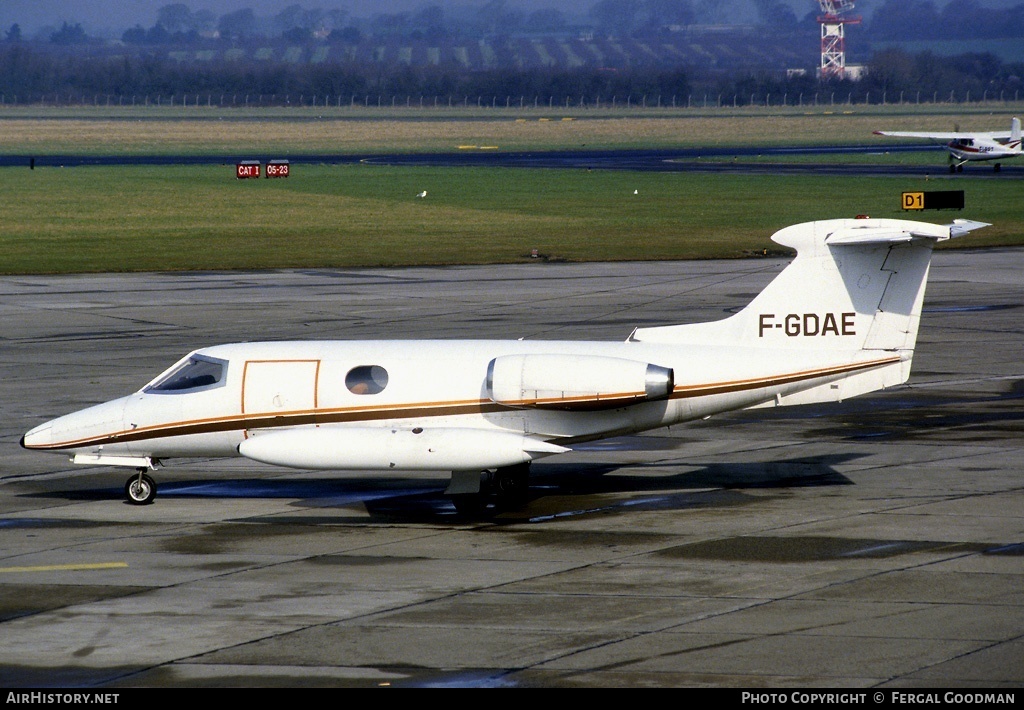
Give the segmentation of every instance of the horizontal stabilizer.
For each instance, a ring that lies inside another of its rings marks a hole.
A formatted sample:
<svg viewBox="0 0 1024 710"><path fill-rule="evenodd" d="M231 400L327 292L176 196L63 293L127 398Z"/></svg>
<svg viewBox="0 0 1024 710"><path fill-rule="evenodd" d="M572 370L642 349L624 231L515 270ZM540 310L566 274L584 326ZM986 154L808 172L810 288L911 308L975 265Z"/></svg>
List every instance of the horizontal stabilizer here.
<svg viewBox="0 0 1024 710"><path fill-rule="evenodd" d="M974 230L990 226L992 224L977 221L962 219L956 219L949 227L950 229L949 238L956 238L964 235Z"/></svg>
<svg viewBox="0 0 1024 710"><path fill-rule="evenodd" d="M842 245L855 245L908 242L913 240L914 234L907 231L880 229L872 229L854 228L856 229L842 230L834 233L827 238L826 243L833 246Z"/></svg>
<svg viewBox="0 0 1024 710"><path fill-rule="evenodd" d="M933 239L940 241L961 236L990 224L970 220L958 219L948 225L933 225L922 223L905 223L910 227L906 229L894 228L890 226L856 226L834 231L826 238L826 243L830 246L903 243L919 239Z"/></svg>

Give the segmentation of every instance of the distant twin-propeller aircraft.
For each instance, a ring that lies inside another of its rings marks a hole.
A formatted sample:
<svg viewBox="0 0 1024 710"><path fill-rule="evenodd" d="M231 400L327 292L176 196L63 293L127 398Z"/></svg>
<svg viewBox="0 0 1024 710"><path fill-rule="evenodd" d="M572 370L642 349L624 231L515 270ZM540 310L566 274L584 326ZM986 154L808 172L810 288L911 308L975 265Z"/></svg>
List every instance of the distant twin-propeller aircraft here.
<svg viewBox="0 0 1024 710"><path fill-rule="evenodd" d="M293 341L220 345L193 351L133 394L51 420L28 431L20 443L29 450L65 453L76 463L137 468L125 484L126 499L139 505L152 502L157 490L149 473L171 458L242 456L257 462L301 469L420 470L452 472L446 491L459 511L478 510L491 493L501 501L521 501L527 486L530 461L569 451L575 443L654 429L739 409L837 401L903 383L909 378L933 245L987 225L962 219L946 225L891 219L839 219L793 225L774 234L773 241L796 250L796 258L745 308L727 319L705 323L638 328L620 342L495 340Z"/></svg>
<svg viewBox="0 0 1024 710"><path fill-rule="evenodd" d="M1018 157L1022 154L1021 123L1020 118L1012 118L1010 131L989 133L973 132L916 132L894 131L873 131L877 135L896 137L906 137L923 138L944 142L949 153L949 172L961 172L966 163L974 161L994 161L994 170L999 172L1002 160Z"/></svg>

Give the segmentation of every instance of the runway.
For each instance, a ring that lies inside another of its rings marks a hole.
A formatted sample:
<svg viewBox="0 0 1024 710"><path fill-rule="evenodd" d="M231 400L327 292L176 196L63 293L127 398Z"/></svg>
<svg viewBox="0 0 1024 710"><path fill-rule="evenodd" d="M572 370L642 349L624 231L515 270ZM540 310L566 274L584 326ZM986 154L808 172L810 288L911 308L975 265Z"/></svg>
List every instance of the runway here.
<svg viewBox="0 0 1024 710"><path fill-rule="evenodd" d="M634 326L718 319L745 305L785 264L785 259L600 264L532 263L488 267L0 277L3 402L0 479L0 684L6 688L273 687L628 687L807 688L1019 688L1024 679L1024 485L1019 466L1024 434L1023 249L943 251L935 255L910 385L834 405L747 412L591 445L534 464L530 500L521 508L466 522L442 494L447 478L428 474L289 471L241 461L175 462L155 474L161 490L153 506L137 507L121 502L125 471L73 467L64 457L25 451L17 443L24 431L49 418L133 391L195 347L253 339L402 337L625 338Z"/></svg>

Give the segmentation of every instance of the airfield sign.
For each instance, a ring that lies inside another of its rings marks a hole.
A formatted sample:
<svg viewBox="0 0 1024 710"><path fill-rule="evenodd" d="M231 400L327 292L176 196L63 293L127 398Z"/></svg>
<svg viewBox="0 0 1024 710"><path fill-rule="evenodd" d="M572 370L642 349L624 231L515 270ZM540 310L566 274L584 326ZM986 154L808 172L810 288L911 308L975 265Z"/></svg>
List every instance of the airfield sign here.
<svg viewBox="0 0 1024 710"><path fill-rule="evenodd" d="M964 209L964 190L951 191L902 192L901 204L903 211L915 211L933 209Z"/></svg>

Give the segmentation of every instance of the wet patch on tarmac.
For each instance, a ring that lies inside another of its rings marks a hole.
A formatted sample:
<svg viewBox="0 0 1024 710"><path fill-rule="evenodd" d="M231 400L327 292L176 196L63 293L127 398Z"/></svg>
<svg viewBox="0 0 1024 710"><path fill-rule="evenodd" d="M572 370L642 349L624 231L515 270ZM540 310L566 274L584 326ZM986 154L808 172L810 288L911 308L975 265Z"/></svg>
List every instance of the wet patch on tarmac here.
<svg viewBox="0 0 1024 710"><path fill-rule="evenodd" d="M667 510L678 511L736 507L762 501L739 493L727 491L708 491L697 493L684 493L631 497L627 499L611 499L600 497L564 499L556 498L551 502L536 503L523 510L505 512L492 522L506 524L516 522L542 523L565 518L615 514L625 515L638 510L651 511ZM571 506L564 504L571 501Z"/></svg>
<svg viewBox="0 0 1024 710"><path fill-rule="evenodd" d="M44 668L29 666L2 665L0 669L0 687L32 689L115 688L117 679L125 679L143 670L141 667L92 668L80 666L52 666Z"/></svg>
<svg viewBox="0 0 1024 710"><path fill-rule="evenodd" d="M12 518L8 519L0 519L0 529L53 529L62 528L77 529L103 527L110 527L111 523L98 523L93 521L32 518Z"/></svg>
<svg viewBox="0 0 1024 710"><path fill-rule="evenodd" d="M25 494L20 494L25 497L73 501L86 501L123 500L124 496L123 486L116 488L109 487L93 488L86 488L74 490L66 489L53 489Z"/></svg>
<svg viewBox="0 0 1024 710"><path fill-rule="evenodd" d="M186 537L169 538L161 544L161 549L168 553L198 555L225 554L250 545L254 539L271 540L278 538L305 536L316 531L316 527L308 524L280 523L271 517L265 524L249 524L245 522L235 521L206 526ZM331 531L331 535L340 536L345 535L345 529Z"/></svg>
<svg viewBox="0 0 1024 710"><path fill-rule="evenodd" d="M781 563L808 563L855 559L881 559L921 552L941 552L950 554L977 553L985 552L989 545L944 542L862 539L810 536L806 537L737 537L689 544L662 551L657 554L676 559L699 559L723 561Z"/></svg>
<svg viewBox="0 0 1024 710"><path fill-rule="evenodd" d="M950 313L973 312L985 312L1016 309L1022 307L1018 304L1001 304L999 305L984 305L974 306L924 307L921 313Z"/></svg>
<svg viewBox="0 0 1024 710"><path fill-rule="evenodd" d="M159 496L208 498L279 499L298 499L304 501L329 501L329 505L345 505L360 502L368 498L394 494L395 479L371 481L369 476L364 480L350 480L322 479L310 480L279 478L271 479L238 479L207 481L187 481L159 484Z"/></svg>
<svg viewBox="0 0 1024 710"><path fill-rule="evenodd" d="M982 552L987 555L996 555L1019 556L1024 557L1024 543L1015 543L997 547L993 547L985 550Z"/></svg>
<svg viewBox="0 0 1024 710"><path fill-rule="evenodd" d="M379 567L421 562L429 558L409 557L377 556L356 555L319 555L308 560L311 564L326 566L355 567Z"/></svg>
<svg viewBox="0 0 1024 710"><path fill-rule="evenodd" d="M952 431L963 442L1005 442L1019 435L1024 419L1019 382L1013 382L1004 394L995 397L975 398L923 398L898 405L894 408L880 408L871 412L855 412L834 416L834 426L807 430L806 437L833 437L856 440L884 437L894 437L904 441L949 440Z"/></svg>
<svg viewBox="0 0 1024 710"><path fill-rule="evenodd" d="M142 592L149 591L149 587L104 585L73 584L53 585L6 583L2 586L3 592L0 596L0 622L93 602L129 596ZM0 665L0 677L2 677L3 665ZM0 686L4 685L0 679Z"/></svg>
<svg viewBox="0 0 1024 710"><path fill-rule="evenodd" d="M715 420L717 427L759 422L802 420L820 425L806 427L800 436L812 440L841 440L856 441L886 438L910 442L936 440L948 441L954 431L964 442L1005 441L1018 435L1024 420L1024 409L1019 405L1024 396L1024 379L1004 379L999 384L1000 392L962 396L910 387L881 396L867 397L834 404L812 405L754 412L731 413ZM920 378L928 378L928 373L917 373Z"/></svg>
<svg viewBox="0 0 1024 710"><path fill-rule="evenodd" d="M832 454L808 459L804 458L775 461L727 462L700 465L681 460L620 466L616 465L579 465L552 463L539 466L531 475L531 488L553 489L564 495L579 495L599 493L648 493L654 491L672 491L714 488L728 489L760 488L782 488L820 486L853 485L851 480L836 470L835 466L849 463L863 457L863 454Z"/></svg>
<svg viewBox="0 0 1024 710"><path fill-rule="evenodd" d="M543 530L538 529L510 531L495 527L482 528L480 534L493 533L504 536L511 534L521 543L526 544L538 549L545 548L559 548L565 546L572 548L596 548L610 550L620 547L634 548L638 546L656 546L664 544L676 538L673 536L656 533L591 530L573 530L569 529Z"/></svg>

